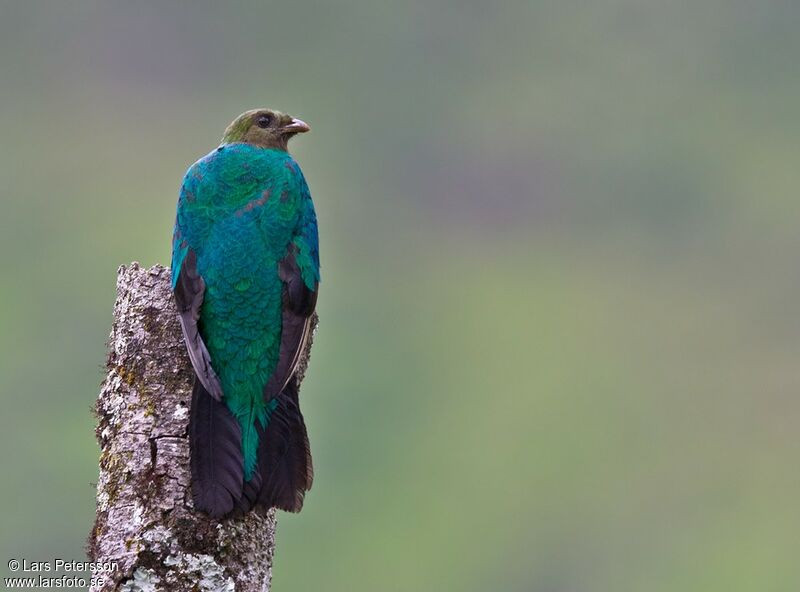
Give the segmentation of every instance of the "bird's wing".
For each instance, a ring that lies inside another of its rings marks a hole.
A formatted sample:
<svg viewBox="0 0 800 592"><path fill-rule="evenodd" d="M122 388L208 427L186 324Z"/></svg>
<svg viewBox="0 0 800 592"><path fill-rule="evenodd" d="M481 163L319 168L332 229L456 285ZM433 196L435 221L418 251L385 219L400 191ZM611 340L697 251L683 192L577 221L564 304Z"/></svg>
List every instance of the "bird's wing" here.
<svg viewBox="0 0 800 592"><path fill-rule="evenodd" d="M252 481L245 484L239 506L244 512L257 503L266 507L276 507L296 513L302 508L305 492L310 489L313 481L313 467L307 433L299 407L297 382L294 375L311 330L311 320L317 297L318 281L314 280L311 290L303 278L303 264L297 261L303 259L297 244L291 242L285 256L279 263L279 276L283 284L282 295L282 328L279 359L275 370L264 388L264 399L275 404L267 429L257 424L260 439L258 457L258 468Z"/></svg>
<svg viewBox="0 0 800 592"><path fill-rule="evenodd" d="M223 393L220 381L212 366L209 352L198 329L198 321L200 317L200 310L204 299L205 283L197 269L196 253L188 247L178 259L178 264L173 263L173 273L177 275L174 280L174 294L184 339L191 362L197 376L204 388L218 401L222 399Z"/></svg>
<svg viewBox="0 0 800 592"><path fill-rule="evenodd" d="M311 331L311 317L316 306L318 287L318 282L314 282L313 289L309 288L303 278L301 267L298 263L299 247L292 241L287 249L287 253L279 263L279 277L283 283L282 296L282 323L280 349L278 362L264 389L264 398L268 401L278 396L284 389L294 375Z"/></svg>

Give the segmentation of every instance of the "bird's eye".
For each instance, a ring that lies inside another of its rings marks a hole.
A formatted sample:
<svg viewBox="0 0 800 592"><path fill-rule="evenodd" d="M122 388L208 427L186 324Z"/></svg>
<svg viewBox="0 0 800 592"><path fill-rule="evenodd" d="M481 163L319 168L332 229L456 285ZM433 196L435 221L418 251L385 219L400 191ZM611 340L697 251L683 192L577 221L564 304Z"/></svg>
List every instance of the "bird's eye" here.
<svg viewBox="0 0 800 592"><path fill-rule="evenodd" d="M257 125L262 128L266 128L269 127L272 121L272 117L268 115L264 114L266 115L260 115L257 120Z"/></svg>

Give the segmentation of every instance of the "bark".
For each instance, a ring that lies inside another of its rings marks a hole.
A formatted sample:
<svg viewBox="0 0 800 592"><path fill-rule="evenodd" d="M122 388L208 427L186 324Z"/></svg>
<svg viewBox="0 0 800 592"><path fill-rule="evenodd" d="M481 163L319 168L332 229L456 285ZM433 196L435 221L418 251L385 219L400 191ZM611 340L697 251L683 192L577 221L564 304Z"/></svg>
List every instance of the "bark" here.
<svg viewBox="0 0 800 592"><path fill-rule="evenodd" d="M107 582L91 587L92 592L119 591L269 591L276 521L275 511L254 511L245 516L217 522L193 511L190 487L188 425L193 373L183 342L171 291L170 270L159 265L145 270L135 263L119 268L113 327L110 337L106 376L96 403L98 421L96 435L101 448L96 518L87 542L91 561L117 563L117 570L102 573ZM300 380L307 364L310 342L301 359Z"/></svg>

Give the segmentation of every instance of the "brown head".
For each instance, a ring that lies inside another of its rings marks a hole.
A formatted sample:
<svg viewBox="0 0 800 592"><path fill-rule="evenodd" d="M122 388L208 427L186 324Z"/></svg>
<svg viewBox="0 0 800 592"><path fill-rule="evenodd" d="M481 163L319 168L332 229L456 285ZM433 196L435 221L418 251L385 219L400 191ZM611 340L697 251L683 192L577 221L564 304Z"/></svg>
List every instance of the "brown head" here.
<svg viewBox="0 0 800 592"><path fill-rule="evenodd" d="M247 111L236 118L227 128L222 139L222 144L245 143L265 148L273 148L286 151L289 139L299 133L304 133L310 130L309 126L303 121L281 112L269 109L255 109Z"/></svg>

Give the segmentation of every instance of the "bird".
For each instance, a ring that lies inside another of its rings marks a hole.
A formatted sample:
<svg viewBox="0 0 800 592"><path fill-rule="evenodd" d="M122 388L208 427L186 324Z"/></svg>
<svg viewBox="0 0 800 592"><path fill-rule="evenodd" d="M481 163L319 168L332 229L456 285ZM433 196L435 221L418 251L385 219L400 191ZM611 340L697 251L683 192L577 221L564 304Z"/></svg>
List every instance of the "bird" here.
<svg viewBox="0 0 800 592"><path fill-rule="evenodd" d="M299 407L297 369L300 357L309 340L320 280L319 247L316 213L304 175L288 150L288 140L311 129L305 122L276 110L261 108L243 112L227 126L219 146L187 168L180 191L172 243L172 288L183 339L195 375L189 420L191 486L194 509L217 519L244 514L258 507L299 512L313 480L313 466L306 426Z"/></svg>

